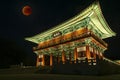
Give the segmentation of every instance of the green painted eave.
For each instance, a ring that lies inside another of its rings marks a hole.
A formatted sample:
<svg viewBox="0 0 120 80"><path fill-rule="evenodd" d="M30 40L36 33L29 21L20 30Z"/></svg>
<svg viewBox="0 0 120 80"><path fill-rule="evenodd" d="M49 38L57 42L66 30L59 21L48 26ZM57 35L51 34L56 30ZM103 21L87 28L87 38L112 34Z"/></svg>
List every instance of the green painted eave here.
<svg viewBox="0 0 120 80"><path fill-rule="evenodd" d="M107 20L105 20L103 15L98 1L96 1L80 13L74 17L61 24L58 25L50 29L46 30L46 31L32 37L28 37L24 39L38 44L39 43L44 41L49 40L53 38L52 36L54 32L60 31L62 34L63 35L81 28L87 27L98 35L101 35L99 36L102 40L103 39L110 37L115 36L115 33L111 30L106 21Z"/></svg>

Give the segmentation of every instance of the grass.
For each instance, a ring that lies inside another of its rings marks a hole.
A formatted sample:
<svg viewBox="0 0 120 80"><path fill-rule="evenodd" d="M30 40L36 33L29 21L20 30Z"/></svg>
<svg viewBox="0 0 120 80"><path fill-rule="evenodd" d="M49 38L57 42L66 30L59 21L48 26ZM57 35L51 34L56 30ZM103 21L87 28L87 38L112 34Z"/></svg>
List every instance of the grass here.
<svg viewBox="0 0 120 80"><path fill-rule="evenodd" d="M99 76L91 76L77 75L67 75L53 74L0 74L0 80L120 80L120 74L113 75Z"/></svg>

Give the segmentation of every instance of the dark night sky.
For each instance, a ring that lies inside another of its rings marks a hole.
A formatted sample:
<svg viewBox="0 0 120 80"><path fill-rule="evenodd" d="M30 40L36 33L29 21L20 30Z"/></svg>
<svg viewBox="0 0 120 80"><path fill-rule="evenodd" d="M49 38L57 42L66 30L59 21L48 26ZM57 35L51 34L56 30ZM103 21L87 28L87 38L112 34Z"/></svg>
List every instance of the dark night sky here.
<svg viewBox="0 0 120 80"><path fill-rule="evenodd" d="M31 61L36 59L31 59L35 54L33 56L32 47L35 45L30 42L24 40L25 37L28 37L33 36L41 32L61 23L77 14L79 12L92 2L93 0L1 0L0 3L0 28L1 26L0 33L0 44L2 44L0 50L1 51L0 54L2 54L0 58L1 58L0 60L3 60L4 57L8 56L7 54L12 55L13 53L18 56L19 54L19 56L27 54L27 56L31 56L30 57ZM109 45L108 49L105 53L105 57L106 56L111 59L120 59L120 51L119 47L120 43L120 20L119 22L120 16L120 11L119 2L118 2L114 0L100 0L100 2L103 14L106 20L113 31L117 33L116 37L109 38L105 40ZM21 9L26 5L28 5L32 7L32 15L28 16L24 16L21 11ZM14 60L16 60L15 56L10 56ZM1 63L6 62L7 62L9 58L6 59L6 60ZM17 59L18 62L22 62L21 61ZM5 51L9 50L8 53ZM22 49L23 53L19 51L21 51ZM10 45L12 44L13 46ZM7 49L2 49L5 48ZM16 51L13 50L15 49Z"/></svg>

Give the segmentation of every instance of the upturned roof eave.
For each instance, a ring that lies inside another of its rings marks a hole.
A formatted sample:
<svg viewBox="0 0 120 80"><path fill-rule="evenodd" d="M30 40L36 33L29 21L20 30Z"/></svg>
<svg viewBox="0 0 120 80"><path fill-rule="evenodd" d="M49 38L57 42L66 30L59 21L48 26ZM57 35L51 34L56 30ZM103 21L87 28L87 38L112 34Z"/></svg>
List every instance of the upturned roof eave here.
<svg viewBox="0 0 120 80"><path fill-rule="evenodd" d="M80 13L74 17L68 20L63 23L56 26L52 28L47 30L48 31L43 32L32 37L25 38L25 40L27 40L38 44L39 42L37 39L43 38L54 32L59 30L63 28L65 28L72 24L76 23L76 22L81 20L87 17L90 17L91 12L94 10L95 11L96 6L99 10L100 14L100 21L103 26L101 26L105 28L104 29L109 33L105 36L104 34L102 38L103 39L114 36L117 34L111 30L106 21L107 20L105 20L103 15L98 1L96 2L95 2L87 8L85 9Z"/></svg>

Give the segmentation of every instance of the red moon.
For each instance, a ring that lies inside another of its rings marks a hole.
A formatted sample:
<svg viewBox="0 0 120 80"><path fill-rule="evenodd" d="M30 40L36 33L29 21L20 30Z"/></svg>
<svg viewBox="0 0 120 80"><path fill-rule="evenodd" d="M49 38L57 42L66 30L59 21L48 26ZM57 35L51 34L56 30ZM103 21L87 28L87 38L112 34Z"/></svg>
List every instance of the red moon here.
<svg viewBox="0 0 120 80"><path fill-rule="evenodd" d="M27 5L28 6L24 6L22 9L22 13L26 16L28 16L32 14L32 8L31 7Z"/></svg>

